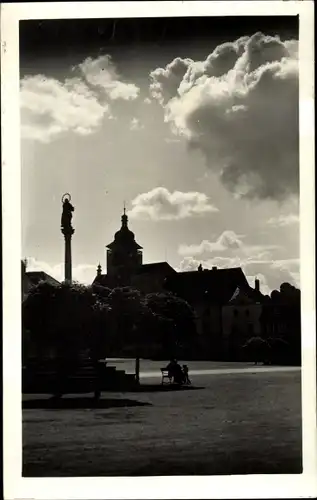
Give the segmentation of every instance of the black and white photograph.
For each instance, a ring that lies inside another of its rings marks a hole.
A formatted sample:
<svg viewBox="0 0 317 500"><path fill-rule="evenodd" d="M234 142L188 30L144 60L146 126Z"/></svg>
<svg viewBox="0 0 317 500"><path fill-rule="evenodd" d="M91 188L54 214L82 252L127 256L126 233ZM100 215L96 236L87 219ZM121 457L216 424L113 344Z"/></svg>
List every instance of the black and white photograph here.
<svg viewBox="0 0 317 500"><path fill-rule="evenodd" d="M295 9L276 16L271 8L263 15L234 9L225 15L171 15L162 7L162 15L153 17L148 7L142 15L121 14L79 18L73 5L73 17L54 16L20 19L18 28L20 224L19 268L21 287L15 286L21 317L20 347L21 465L22 478L132 478L172 476L181 481L183 476L303 475L303 347L314 346L314 330L303 339L303 299L305 286L302 271L302 177L312 171L312 164L302 165L300 145L300 15Z"/></svg>

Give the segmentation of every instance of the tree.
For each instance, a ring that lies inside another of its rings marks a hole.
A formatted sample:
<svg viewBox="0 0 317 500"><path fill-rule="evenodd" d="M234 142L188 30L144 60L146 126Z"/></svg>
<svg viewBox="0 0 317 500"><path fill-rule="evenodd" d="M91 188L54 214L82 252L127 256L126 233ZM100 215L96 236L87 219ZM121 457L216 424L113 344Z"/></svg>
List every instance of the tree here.
<svg viewBox="0 0 317 500"><path fill-rule="evenodd" d="M140 359L145 347L150 345L151 339L148 334L148 328L151 323L152 315L139 291L129 287L117 288L112 290L107 300L110 310L110 315L114 338L115 338L117 347L120 351L128 346L133 350L135 357L135 380L139 384L140 376Z"/></svg>
<svg viewBox="0 0 317 500"><path fill-rule="evenodd" d="M92 319L89 332L90 334L90 339L89 343L90 347L90 352L92 359L96 362L107 357L111 348L113 341L113 330L111 327L110 318L111 310L107 302L102 301L97 297L93 306Z"/></svg>
<svg viewBox="0 0 317 500"><path fill-rule="evenodd" d="M157 336L162 346L164 353L168 353L169 357L175 357L177 353L184 351L192 342L196 329L194 312L188 303L183 299L171 293L165 292L147 294L146 301L147 307L151 310L156 320L156 328Z"/></svg>
<svg viewBox="0 0 317 500"><path fill-rule="evenodd" d="M111 289L97 283L93 283L93 284L91 287L93 294L100 300L104 302L106 302L111 292Z"/></svg>
<svg viewBox="0 0 317 500"><path fill-rule="evenodd" d="M56 329L56 324L60 286L43 281L31 288L26 299L22 305L22 319L23 329L29 332L29 341L33 343L38 357L43 357L52 343Z"/></svg>
<svg viewBox="0 0 317 500"><path fill-rule="evenodd" d="M270 346L267 341L258 336L254 337L251 337L246 343L243 347L246 351L248 357L253 360L256 364L260 362L265 362L269 359L270 355Z"/></svg>
<svg viewBox="0 0 317 500"><path fill-rule="evenodd" d="M284 339L278 338L273 338L269 337L267 341L271 348L271 354L270 359L271 363L276 364L286 364L289 358L289 351L290 347L288 341L287 343Z"/></svg>
<svg viewBox="0 0 317 500"><path fill-rule="evenodd" d="M94 362L94 368L98 370L98 360L106 353L108 336L106 319L108 316L109 310L104 297L94 294L92 288L76 283L71 284L65 283L55 285L45 282L41 282L31 290L29 295L23 305L23 323L24 329L28 329L31 345L36 347L37 359L41 365L47 366L49 355L51 368L54 372L54 390L55 396L62 396L66 380L79 364L82 357L90 357ZM38 363L35 364L35 370L26 370L31 377L36 376ZM95 395L99 393L96 385Z"/></svg>
<svg viewBox="0 0 317 500"><path fill-rule="evenodd" d="M76 283L70 284L65 283L53 285L44 281L32 288L27 298L23 304L23 327L29 331L30 341L36 349L37 358L41 363L46 362L48 357L52 359L57 377L60 382L60 386L78 362L81 355L91 351L94 344L94 338L92 328L94 321L96 299L90 288Z"/></svg>
<svg viewBox="0 0 317 500"><path fill-rule="evenodd" d="M273 336L278 337L287 342L289 346L288 351L288 359L289 363L300 364L301 360L301 294L299 289L285 282L280 285L279 291L275 290L271 293L272 319L271 321L275 335Z"/></svg>

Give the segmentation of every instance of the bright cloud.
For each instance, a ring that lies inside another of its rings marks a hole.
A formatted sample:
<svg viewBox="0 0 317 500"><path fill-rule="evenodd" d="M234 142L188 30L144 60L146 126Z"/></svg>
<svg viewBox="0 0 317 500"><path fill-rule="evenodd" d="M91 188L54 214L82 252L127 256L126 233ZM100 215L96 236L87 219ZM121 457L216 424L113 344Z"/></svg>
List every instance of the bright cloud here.
<svg viewBox="0 0 317 500"><path fill-rule="evenodd" d="M120 80L115 67L109 55L105 55L96 59L88 58L80 64L78 66L84 77L90 85L101 88L111 100L121 99L128 100L132 100L138 97L140 89L134 83L126 83ZM75 66L74 70L76 70Z"/></svg>
<svg viewBox="0 0 317 500"><path fill-rule="evenodd" d="M197 245L191 245L181 244L179 247L179 253L182 255L196 255L213 252L222 252L226 250L234 249L234 250L242 248L243 244L241 239L234 231L226 230L221 234L215 242L211 242L207 240L203 240L202 242Z"/></svg>
<svg viewBox="0 0 317 500"><path fill-rule="evenodd" d="M204 240L197 244L187 245L189 244L181 244L178 249L178 253L181 255L198 255L221 252L228 252L231 256L234 255L243 256L243 258L256 255L259 258L263 258L271 250L278 248L278 245L255 245L247 244L243 242L244 235L237 235L233 230L226 230L214 241Z"/></svg>
<svg viewBox="0 0 317 500"><path fill-rule="evenodd" d="M275 227L283 227L292 225L300 223L299 222L299 216L295 214L289 214L287 215L280 215L277 217L273 217L268 220L268 224Z"/></svg>
<svg viewBox="0 0 317 500"><path fill-rule="evenodd" d="M209 213L218 212L217 208L211 204L206 194L199 192L185 192L177 191L171 192L167 189L163 187L157 187L146 193L139 194L132 202L133 209L129 212L130 217L135 218L157 220L177 220L189 217L202 215Z"/></svg>
<svg viewBox="0 0 317 500"><path fill-rule="evenodd" d="M133 84L122 82L119 78L109 56L104 56L94 60L90 58L72 69L78 72L79 76L61 81L41 75L29 76L22 79L20 87L21 121L21 128L22 138L33 139L43 142L48 142L66 132L71 132L86 136L97 130L106 115L109 119L114 118L111 112L111 101L119 99L124 100L133 100L138 96L139 88Z"/></svg>
<svg viewBox="0 0 317 500"><path fill-rule="evenodd" d="M204 154L208 166L217 172L223 184L237 196L253 198L272 199L284 199L291 194L298 194L299 173L298 150L298 45L296 40L282 42L279 38L257 33L250 37L243 37L233 42L220 45L203 61L195 61L188 59L176 58L164 68L158 68L150 74L152 97L158 99L165 111L165 121L170 123L174 133L185 137L191 147L197 148Z"/></svg>
<svg viewBox="0 0 317 500"><path fill-rule="evenodd" d="M278 289L282 283L287 282L295 286L300 287L299 259L291 259L268 261L254 261L250 260L242 264L243 270L247 276L258 276L262 275L264 278L264 283L269 290Z"/></svg>
<svg viewBox="0 0 317 500"><path fill-rule="evenodd" d="M98 99L95 93L77 78L66 80L63 82L40 75L29 77L25 77L21 82L21 91L20 95L21 111L21 120L22 136L26 138L33 138L46 143L56 136L67 131L71 131L83 135L91 134L100 124L104 116L109 112L109 106L105 103L101 104Z"/></svg>

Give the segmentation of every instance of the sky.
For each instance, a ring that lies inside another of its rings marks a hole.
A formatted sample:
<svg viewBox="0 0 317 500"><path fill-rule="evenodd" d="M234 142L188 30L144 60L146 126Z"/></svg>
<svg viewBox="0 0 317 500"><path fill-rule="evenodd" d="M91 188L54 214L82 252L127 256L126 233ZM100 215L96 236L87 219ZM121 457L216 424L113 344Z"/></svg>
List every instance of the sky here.
<svg viewBox="0 0 317 500"><path fill-rule="evenodd" d="M20 84L22 196L22 258L28 259L28 270L43 270L59 280L63 279L64 240L60 231L61 199L64 192L70 192L75 210L73 218L75 233L72 240L73 262L73 278L84 283L92 283L99 262L106 273L106 246L120 226L124 202L129 216L129 226L142 246L144 263L167 260L176 270L185 271L215 266L222 268L241 266L252 286L256 277L260 279L262 291L268 293L285 281L299 286L299 230L298 87L298 30L296 17L254 17L149 19L21 21L20 26Z"/></svg>

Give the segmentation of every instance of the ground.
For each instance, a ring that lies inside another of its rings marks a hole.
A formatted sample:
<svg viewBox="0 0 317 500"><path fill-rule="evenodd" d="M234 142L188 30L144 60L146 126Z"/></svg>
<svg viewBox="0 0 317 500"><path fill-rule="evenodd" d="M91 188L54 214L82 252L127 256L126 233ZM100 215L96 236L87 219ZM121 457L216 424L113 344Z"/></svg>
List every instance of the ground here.
<svg viewBox="0 0 317 500"><path fill-rule="evenodd" d="M277 371L273 368L255 367L251 365L198 362L188 362L192 376L192 389L173 391L160 389L159 367L165 363L143 361L141 366L144 388L143 392L115 393L104 393L98 408L93 408L91 395L66 396L62 408L54 409L44 406L43 396L24 396L25 404L23 411L23 475L28 477L51 476L115 476L225 474L301 473L301 406L300 369L284 369ZM117 366L132 371L134 363L114 361Z"/></svg>

